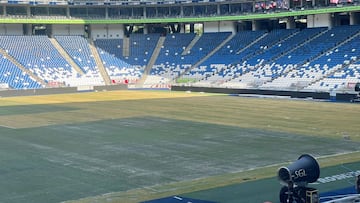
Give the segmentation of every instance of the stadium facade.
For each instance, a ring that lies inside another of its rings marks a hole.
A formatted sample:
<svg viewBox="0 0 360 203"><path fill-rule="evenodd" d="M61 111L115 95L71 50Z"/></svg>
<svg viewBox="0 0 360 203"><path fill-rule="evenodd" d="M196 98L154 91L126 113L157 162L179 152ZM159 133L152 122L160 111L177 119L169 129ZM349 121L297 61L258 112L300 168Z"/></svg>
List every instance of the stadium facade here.
<svg viewBox="0 0 360 203"><path fill-rule="evenodd" d="M245 0L158 0L151 1L147 0L56 0L52 1L48 0L39 1L35 0L0 1L0 13L2 26L0 30L1 35L22 34L28 35L39 34L60 35L58 34L82 35L92 33L91 38L120 38L129 33L129 26L139 28L146 34L153 32L185 32L185 28L189 32L194 32L194 25L201 24L202 32L238 32L244 30L252 30L285 28L289 29L297 27L330 27L342 25L353 25L360 24L360 18L358 2L351 0L345 2L336 0L285 0L263 1L255 0L251 1Z"/></svg>

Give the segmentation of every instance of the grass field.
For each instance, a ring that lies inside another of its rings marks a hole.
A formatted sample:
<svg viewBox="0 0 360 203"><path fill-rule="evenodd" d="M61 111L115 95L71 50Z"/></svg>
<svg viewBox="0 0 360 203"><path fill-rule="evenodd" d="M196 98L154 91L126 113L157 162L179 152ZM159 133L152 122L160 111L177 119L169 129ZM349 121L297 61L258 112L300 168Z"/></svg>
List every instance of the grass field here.
<svg viewBox="0 0 360 203"><path fill-rule="evenodd" d="M216 94L161 91L114 91L25 97L0 98L0 195L0 202L29 202L44 203L65 201L74 202L137 202L173 195L193 192L274 177L278 167L293 161L302 153L309 153L318 158L321 167L360 161L359 150L360 134L358 120L360 116L360 104L292 100L269 98L248 98Z"/></svg>

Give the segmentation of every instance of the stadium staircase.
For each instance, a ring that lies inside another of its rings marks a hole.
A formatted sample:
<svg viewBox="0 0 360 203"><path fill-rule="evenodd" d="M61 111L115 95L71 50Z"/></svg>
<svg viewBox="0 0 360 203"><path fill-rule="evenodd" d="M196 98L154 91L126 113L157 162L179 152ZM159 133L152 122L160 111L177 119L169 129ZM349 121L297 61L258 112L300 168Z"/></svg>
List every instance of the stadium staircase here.
<svg viewBox="0 0 360 203"><path fill-rule="evenodd" d="M278 45L283 43L290 39L295 38L297 37L295 36L301 32L298 30L288 35L283 38L279 39L276 40L278 41L274 41L270 43L267 43L266 46L268 48L264 49L260 49L253 53L251 53L248 55L246 55L243 61L247 61L253 58L259 57L262 54L267 52ZM260 65L267 62L268 61L264 61L259 64ZM260 58L262 58L261 56Z"/></svg>
<svg viewBox="0 0 360 203"><path fill-rule="evenodd" d="M188 69L179 75L179 78L183 77L182 76L190 71L195 68L202 64L204 62L217 52L219 50L235 36L234 32L233 34L232 34L220 44L208 54L204 57L198 61L198 62L191 66L192 67Z"/></svg>
<svg viewBox="0 0 360 203"><path fill-rule="evenodd" d="M141 78L140 79L135 86L138 88L143 87L145 80L146 82L147 77L150 73L150 72L153 67L155 63L157 58L158 58L160 51L164 44L165 38L166 37L160 37L155 48L149 61L145 68Z"/></svg>
<svg viewBox="0 0 360 203"><path fill-rule="evenodd" d="M250 43L246 46L239 50L238 50L236 54L238 55L242 52L250 47L251 47L259 41L266 37L268 34L269 33L266 33L260 36L260 37Z"/></svg>
<svg viewBox="0 0 360 203"><path fill-rule="evenodd" d="M0 48L0 53L5 57L8 59L20 69L24 72L26 73L43 86L48 87L47 83L42 79L32 72L30 71L26 68L14 58L10 55L4 50Z"/></svg>
<svg viewBox="0 0 360 203"><path fill-rule="evenodd" d="M107 71L104 65L96 48L92 39L89 38L88 40L91 53L94 57L95 62L98 69L105 83L105 85L111 85L111 81Z"/></svg>
<svg viewBox="0 0 360 203"><path fill-rule="evenodd" d="M130 39L129 37L125 37L124 35L123 42L123 47L122 51L123 53L123 57L129 57L130 55L130 47L129 49L130 45Z"/></svg>
<svg viewBox="0 0 360 203"><path fill-rule="evenodd" d="M181 55L187 55L188 53L193 47L201 37L200 35L196 35L192 41L190 43L184 50Z"/></svg>
<svg viewBox="0 0 360 203"><path fill-rule="evenodd" d="M239 61L238 52L240 52L249 46L249 42L257 41L264 37L267 33L266 32L258 33L251 31L253 33L250 35L237 33L233 38L218 51L212 56L208 59L202 64L200 66L204 65L205 66L212 66L210 65L217 61L226 61L223 63L215 66L218 68L212 69L214 73L205 75L205 77L201 78L196 82L199 84L209 84L209 80L211 84L221 84L231 79L225 77L224 73L232 67L234 67L234 62ZM233 52L235 49L235 54L228 54ZM215 81L219 79L221 81Z"/></svg>
<svg viewBox="0 0 360 203"><path fill-rule="evenodd" d="M79 67L69 55L59 43L56 39L51 37L49 39L52 44L69 64L69 65L75 69L75 71L81 75L83 75L85 74L83 70Z"/></svg>
<svg viewBox="0 0 360 203"><path fill-rule="evenodd" d="M314 36L308 39L303 42L300 43L296 46L295 46L287 51L288 52L283 52L283 53L279 55L274 57L272 60L273 61L275 61L282 57L283 57L302 47L303 46L308 43L311 43L311 41L317 38L322 36L324 33L329 31L328 29L324 30L326 31L320 32ZM297 64L300 65L302 64Z"/></svg>
<svg viewBox="0 0 360 203"><path fill-rule="evenodd" d="M236 55L238 55L245 50L251 47L255 44L257 43L268 35L270 33L267 33L269 32L265 33L255 40L250 43L246 46L240 49L236 52ZM227 67L222 68L216 72L215 73L221 72L225 70L226 68L230 68L226 66ZM235 79L237 76L234 75L231 79L226 79L224 82L227 82L231 80L232 79ZM252 70L250 69L247 70L243 72L242 71L242 75L247 73ZM207 80L207 77L204 77L204 78L199 81L203 80ZM241 61L243 61L246 59L241 59ZM239 61L235 63L242 63Z"/></svg>

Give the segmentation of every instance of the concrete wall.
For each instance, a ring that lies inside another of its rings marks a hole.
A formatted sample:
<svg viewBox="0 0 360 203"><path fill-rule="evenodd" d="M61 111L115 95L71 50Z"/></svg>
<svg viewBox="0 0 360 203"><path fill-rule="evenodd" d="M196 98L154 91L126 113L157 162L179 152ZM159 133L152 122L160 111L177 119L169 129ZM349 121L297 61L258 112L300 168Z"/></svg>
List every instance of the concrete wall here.
<svg viewBox="0 0 360 203"><path fill-rule="evenodd" d="M108 37L108 25L104 24L94 24L96 25L91 25L91 35L93 39L107 39Z"/></svg>
<svg viewBox="0 0 360 203"><path fill-rule="evenodd" d="M84 35L84 25L69 25L70 31L70 35Z"/></svg>
<svg viewBox="0 0 360 203"><path fill-rule="evenodd" d="M6 97L25 96L46 95L54 94L58 94L75 93L84 92L85 90L78 89L77 87L63 87L61 88L48 88L38 89L18 90L4 90L0 91L0 97ZM128 89L127 85L121 84L121 85L101 86L95 86L86 90L86 92L97 91L109 91L122 90L126 90Z"/></svg>
<svg viewBox="0 0 360 203"><path fill-rule="evenodd" d="M236 31L236 27L233 21L218 21L214 22L204 22L204 30L205 34L207 32L231 32L235 33Z"/></svg>
<svg viewBox="0 0 360 203"><path fill-rule="evenodd" d="M23 25L21 24L1 24L0 27L0 34L3 35L23 35Z"/></svg>
<svg viewBox="0 0 360 203"><path fill-rule="evenodd" d="M52 34L55 35L69 35L70 33L70 29L69 25L62 25L54 24L52 27Z"/></svg>
<svg viewBox="0 0 360 203"><path fill-rule="evenodd" d="M290 91L279 91L271 90L249 89L240 89L218 88L195 87L183 86L176 86L174 85L170 87L172 91L186 91L199 92L220 93L234 95L240 95L275 96L280 96L292 98L306 98L325 100L333 101L348 102L352 102L359 98L359 92L347 93L338 93L335 95L331 95L327 92L312 92Z"/></svg>
<svg viewBox="0 0 360 203"><path fill-rule="evenodd" d="M95 25L91 25L91 34L93 39L122 39L124 36L124 29L122 24L93 24Z"/></svg>
<svg viewBox="0 0 360 203"><path fill-rule="evenodd" d="M277 91L271 90L249 89L239 89L217 88L195 87L183 86L174 86L176 85L171 86L171 91L187 91L198 92L219 93L235 95L246 95L269 96L280 96L292 98L308 98L326 100L347 101L351 101L358 96L357 95L356 93L352 94L353 93L341 94L337 94L335 99L331 98L329 93L327 92L312 92L290 91Z"/></svg>
<svg viewBox="0 0 360 203"><path fill-rule="evenodd" d="M307 18L307 26L308 28L317 27L330 27L330 29L333 25L332 22L332 18L331 14L320 14L316 15L308 15Z"/></svg>
<svg viewBox="0 0 360 203"><path fill-rule="evenodd" d="M77 88L75 87L71 87L67 88L53 88L37 89L19 90L6 90L0 91L0 97L5 97L24 96L41 95L52 94L56 94L73 93L77 92Z"/></svg>
<svg viewBox="0 0 360 203"><path fill-rule="evenodd" d="M54 24L52 27L52 34L55 35L84 35L84 25L60 25Z"/></svg>

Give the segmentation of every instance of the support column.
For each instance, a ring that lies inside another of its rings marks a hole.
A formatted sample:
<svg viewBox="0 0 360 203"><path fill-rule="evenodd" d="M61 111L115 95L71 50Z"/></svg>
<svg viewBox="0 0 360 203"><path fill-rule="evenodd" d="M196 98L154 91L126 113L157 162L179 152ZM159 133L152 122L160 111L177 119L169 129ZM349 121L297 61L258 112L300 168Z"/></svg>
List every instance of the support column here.
<svg viewBox="0 0 360 203"><path fill-rule="evenodd" d="M178 29L179 33L185 33L185 24L183 23L178 23Z"/></svg>
<svg viewBox="0 0 360 203"><path fill-rule="evenodd" d="M92 29L91 24L88 24L84 25L84 30L85 38L87 38L91 39L92 38L91 29ZM106 30L108 30L105 26L106 32L109 32Z"/></svg>
<svg viewBox="0 0 360 203"><path fill-rule="evenodd" d="M24 27L24 35L32 35L32 24L24 24L23 29Z"/></svg>
<svg viewBox="0 0 360 203"><path fill-rule="evenodd" d="M183 17L184 13L182 4L180 7L180 16Z"/></svg>
<svg viewBox="0 0 360 203"><path fill-rule="evenodd" d="M293 17L288 17L287 20L286 25L286 29L294 29L296 26L294 17L292 16Z"/></svg>
<svg viewBox="0 0 360 203"><path fill-rule="evenodd" d="M69 18L70 18L70 8L68 7L66 7L66 17Z"/></svg>
<svg viewBox="0 0 360 203"><path fill-rule="evenodd" d="M26 9L27 17L30 17L31 15L31 11L30 6L27 6Z"/></svg>
<svg viewBox="0 0 360 203"><path fill-rule="evenodd" d="M48 24L47 26L46 24L46 33L48 37L53 37L53 25L52 24Z"/></svg>
<svg viewBox="0 0 360 203"><path fill-rule="evenodd" d="M331 28L337 26L341 25L340 24L340 18L337 16L339 16L338 13L334 13L329 15L329 19L331 27Z"/></svg>
<svg viewBox="0 0 360 203"><path fill-rule="evenodd" d="M194 23L190 23L190 33L194 33L195 32Z"/></svg>
<svg viewBox="0 0 360 203"><path fill-rule="evenodd" d="M359 20L360 16L360 13L356 12L351 12L349 13L350 17L350 25L359 25L360 23L360 18Z"/></svg>
<svg viewBox="0 0 360 203"><path fill-rule="evenodd" d="M143 34L148 34L148 25L147 24L143 24Z"/></svg>
<svg viewBox="0 0 360 203"><path fill-rule="evenodd" d="M260 30L260 26L259 22L260 21L252 20L252 31L255 31Z"/></svg>

